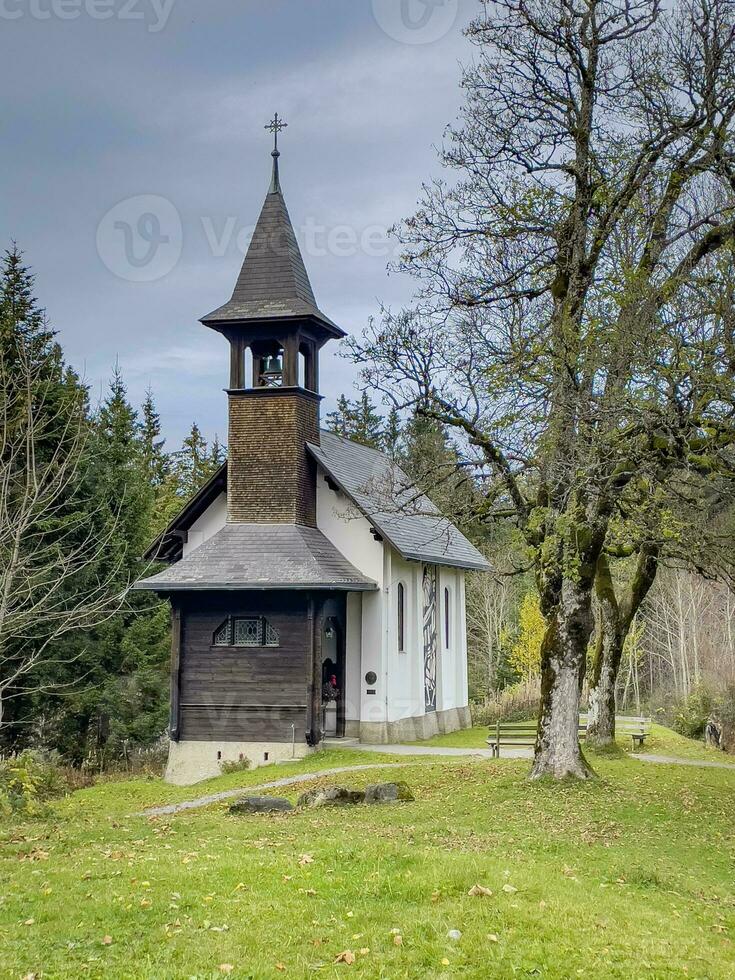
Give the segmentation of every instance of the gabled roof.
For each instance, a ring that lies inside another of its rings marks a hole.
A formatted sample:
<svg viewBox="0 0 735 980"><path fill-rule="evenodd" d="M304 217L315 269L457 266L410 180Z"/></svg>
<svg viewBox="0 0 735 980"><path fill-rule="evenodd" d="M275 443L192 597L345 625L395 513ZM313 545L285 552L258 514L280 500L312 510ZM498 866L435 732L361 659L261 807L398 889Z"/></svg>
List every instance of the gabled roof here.
<svg viewBox="0 0 735 980"><path fill-rule="evenodd" d="M322 430L319 446L308 444L309 451L330 478L353 502L373 526L405 559L468 569L489 570L489 563L469 541L435 506L425 495L419 493L405 473L383 453Z"/></svg>
<svg viewBox="0 0 735 980"><path fill-rule="evenodd" d="M318 529L298 525L227 524L188 556L157 575L137 583L133 588L161 593L202 590L318 589L323 588L351 591L375 590L378 586L354 567Z"/></svg>
<svg viewBox="0 0 735 980"><path fill-rule="evenodd" d="M296 238L276 172L257 224L231 299L221 307L201 319L203 324L214 327L234 322L247 323L267 320L304 319L316 320L333 337L341 338L347 334L319 310Z"/></svg>

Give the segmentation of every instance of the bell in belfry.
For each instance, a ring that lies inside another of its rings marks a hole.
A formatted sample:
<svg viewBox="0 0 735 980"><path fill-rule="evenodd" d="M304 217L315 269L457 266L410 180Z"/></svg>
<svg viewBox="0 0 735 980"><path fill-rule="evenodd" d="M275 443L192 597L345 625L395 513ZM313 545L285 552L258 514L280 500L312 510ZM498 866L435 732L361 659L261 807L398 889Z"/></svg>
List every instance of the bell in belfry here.
<svg viewBox="0 0 735 980"><path fill-rule="evenodd" d="M280 353L276 355L270 355L264 358L262 376L262 382L265 387L280 387L283 382L283 357Z"/></svg>

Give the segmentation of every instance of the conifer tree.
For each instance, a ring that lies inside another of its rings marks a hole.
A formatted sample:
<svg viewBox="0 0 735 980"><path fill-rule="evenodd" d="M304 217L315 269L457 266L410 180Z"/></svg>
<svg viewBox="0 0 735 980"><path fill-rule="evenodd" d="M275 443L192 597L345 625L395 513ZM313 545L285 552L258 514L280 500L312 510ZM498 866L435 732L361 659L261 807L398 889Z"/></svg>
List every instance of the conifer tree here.
<svg viewBox="0 0 735 980"><path fill-rule="evenodd" d="M181 450L175 454L175 465L178 491L181 496L186 499L196 492L209 478L220 463L214 464L208 444L196 422L194 422L188 435L184 440Z"/></svg>
<svg viewBox="0 0 735 980"><path fill-rule="evenodd" d="M327 414L326 419L326 424L328 429L335 434L344 438L351 438L353 423L353 413L349 399L342 393L337 400L337 405L336 410Z"/></svg>
<svg viewBox="0 0 735 980"><path fill-rule="evenodd" d="M34 280L15 245L5 255L0 272L0 588L0 722L6 744L21 745L37 732L40 718L49 714L59 689L71 690L84 673L79 656L85 629L105 620L120 604L122 592L116 579L100 567L100 557L107 549L106 528L95 525L87 481L88 464L91 457L87 391L64 362L62 352L34 296Z"/></svg>
<svg viewBox="0 0 735 980"><path fill-rule="evenodd" d="M391 459L396 460L400 452L403 434L402 420L399 412L394 406L390 411L386 420L383 436L383 447L385 451Z"/></svg>
<svg viewBox="0 0 735 980"><path fill-rule="evenodd" d="M61 750L76 761L87 755L100 765L121 752L121 745L130 738L153 738L165 731L167 698L168 622L164 605L146 595L131 593L127 605L121 612L83 636L84 649L77 662L77 671L84 674L84 688L79 694L66 699L65 710L58 720L56 739ZM114 569L122 587L138 579L144 572L143 554L152 537L155 517L155 488L151 483L153 449L158 441L155 409L150 401L142 423L130 402L119 366L115 367L107 395L94 418L93 452L88 475L91 499L94 505L90 519L98 522L107 535L108 544L99 569L109 575Z"/></svg>
<svg viewBox="0 0 735 980"><path fill-rule="evenodd" d="M384 448L384 433L383 429L384 421L367 393L363 392L360 398L352 402L343 394L338 398L336 411L329 413L326 418L327 427L335 434L371 448L380 449Z"/></svg>

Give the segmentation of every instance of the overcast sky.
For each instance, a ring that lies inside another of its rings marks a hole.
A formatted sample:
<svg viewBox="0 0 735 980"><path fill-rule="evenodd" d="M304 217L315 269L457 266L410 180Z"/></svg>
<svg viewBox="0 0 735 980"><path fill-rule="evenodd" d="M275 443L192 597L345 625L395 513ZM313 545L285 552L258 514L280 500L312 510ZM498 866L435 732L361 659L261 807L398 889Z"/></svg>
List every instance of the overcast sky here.
<svg viewBox="0 0 735 980"><path fill-rule="evenodd" d="M283 190L321 309L350 333L360 332L381 301L396 307L408 297L412 284L387 272L386 227L412 212L423 180L438 172L435 148L459 108L459 62L470 57L460 29L478 10L474 0L0 0L0 70L4 95L0 221L5 243L15 238L37 275L37 293L59 335L69 361L83 374L97 399L118 359L133 401L139 404L148 385L154 389L169 446L174 449L195 419L208 435L226 436L227 349L225 341L197 321L229 298L269 182L271 137L263 128L277 110L289 124L281 138ZM333 343L322 354L322 387L327 409L351 380L351 370L335 356Z"/></svg>

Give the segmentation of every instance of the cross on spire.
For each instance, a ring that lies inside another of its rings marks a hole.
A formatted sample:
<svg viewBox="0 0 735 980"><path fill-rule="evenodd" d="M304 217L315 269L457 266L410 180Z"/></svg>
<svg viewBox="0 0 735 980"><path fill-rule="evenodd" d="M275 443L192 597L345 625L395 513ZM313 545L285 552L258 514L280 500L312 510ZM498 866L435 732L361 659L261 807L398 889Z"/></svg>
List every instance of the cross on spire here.
<svg viewBox="0 0 735 980"><path fill-rule="evenodd" d="M286 128L289 125L283 121L276 112L273 120L267 125L264 128L274 134L274 153L278 153L278 134Z"/></svg>
<svg viewBox="0 0 735 980"><path fill-rule="evenodd" d="M273 158L273 172L270 193L281 193L280 179L279 174L279 164L278 162L280 155L278 148L278 134L289 125L283 121L276 112L274 119L267 125L264 128L274 134L274 149L271 154Z"/></svg>

